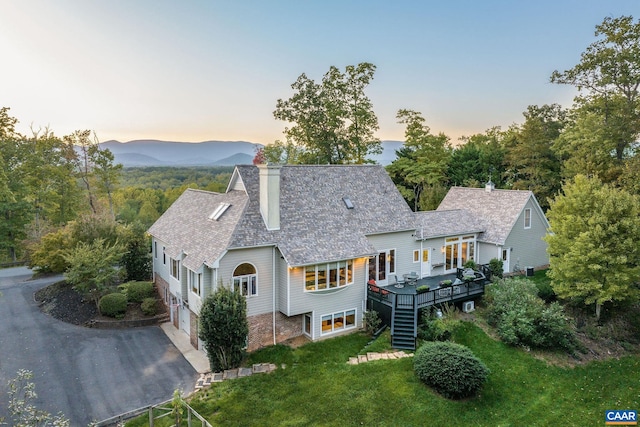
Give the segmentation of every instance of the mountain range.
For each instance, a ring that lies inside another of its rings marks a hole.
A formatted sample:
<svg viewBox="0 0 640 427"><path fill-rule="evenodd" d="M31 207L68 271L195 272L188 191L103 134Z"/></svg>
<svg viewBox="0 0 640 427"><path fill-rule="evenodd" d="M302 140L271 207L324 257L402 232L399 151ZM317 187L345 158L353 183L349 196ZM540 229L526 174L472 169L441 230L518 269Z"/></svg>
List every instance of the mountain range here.
<svg viewBox="0 0 640 427"><path fill-rule="evenodd" d="M114 161L126 167L164 166L174 167L183 166L232 166L238 164L251 164L257 150L264 145L245 141L218 141L214 140L195 143L171 141L149 140L135 140L127 142L122 142L115 140L110 140L100 144L101 148L110 150L114 155ZM396 156L394 152L404 144L400 141L382 141L383 153L371 158L380 164L386 165L392 162Z"/></svg>

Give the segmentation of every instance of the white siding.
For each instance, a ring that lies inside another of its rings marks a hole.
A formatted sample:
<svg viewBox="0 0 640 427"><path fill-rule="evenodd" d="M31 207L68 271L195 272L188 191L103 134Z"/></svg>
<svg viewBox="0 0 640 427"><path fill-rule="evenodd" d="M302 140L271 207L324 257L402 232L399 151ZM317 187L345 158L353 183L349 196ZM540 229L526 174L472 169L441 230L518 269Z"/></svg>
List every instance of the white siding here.
<svg viewBox="0 0 640 427"><path fill-rule="evenodd" d="M367 258L359 258L354 260L354 283L339 288L320 291L306 291L304 280L304 267L298 267L289 269L289 302L288 307L281 307L280 311L289 316L297 315L312 312L325 314L356 307L360 309L365 299L366 270ZM314 327L316 322L314 318Z"/></svg>
<svg viewBox="0 0 640 427"><path fill-rule="evenodd" d="M396 268L394 273L400 278L405 274L413 271L420 272L420 264L413 264L413 251L420 248L420 242L415 240L413 235L414 231L404 231L406 232L391 233L366 236L378 251L383 250L395 249Z"/></svg>
<svg viewBox="0 0 640 427"><path fill-rule="evenodd" d="M243 263L249 263L255 266L257 274L257 295L247 297L247 311L248 317L273 311L273 255L274 248L270 247L264 247L262 248L257 248L234 250L228 251L220 261L220 266L218 270L219 276L224 286L228 287L232 285L232 278L233 272L237 266Z"/></svg>
<svg viewBox="0 0 640 427"><path fill-rule="evenodd" d="M431 256L431 266L432 264L431 276L435 276L444 274L444 265L445 259L444 254L442 251L445 241L444 236L439 238L429 239L422 242L422 248L431 248L430 254ZM413 265L420 269L421 261Z"/></svg>
<svg viewBox="0 0 640 427"><path fill-rule="evenodd" d="M535 267L546 265L550 262L546 250L548 245L542 239L546 234L546 224L535 204L531 198L526 205L525 209L531 209L531 228L527 229L524 228L524 209L518 218L505 242L505 247L513 248L510 254L510 265L512 272L515 265L519 265L520 269L524 269L528 266Z"/></svg>
<svg viewBox="0 0 640 427"><path fill-rule="evenodd" d="M478 242L478 249L477 262L481 264L488 264L490 260L496 258L501 260L502 252L502 246L500 246L493 244L481 242Z"/></svg>
<svg viewBox="0 0 640 427"><path fill-rule="evenodd" d="M288 264L284 260L279 250L276 250L276 261L277 275L276 284L277 282L276 291L276 309L284 314L287 312L288 299L289 281Z"/></svg>

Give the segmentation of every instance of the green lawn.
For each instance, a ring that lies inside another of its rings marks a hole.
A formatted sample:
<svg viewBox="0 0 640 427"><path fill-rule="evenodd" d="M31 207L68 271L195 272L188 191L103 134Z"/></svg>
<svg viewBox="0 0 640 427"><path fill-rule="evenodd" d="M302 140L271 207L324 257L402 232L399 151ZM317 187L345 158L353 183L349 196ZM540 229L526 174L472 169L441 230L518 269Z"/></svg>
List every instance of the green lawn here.
<svg viewBox="0 0 640 427"><path fill-rule="evenodd" d="M491 339L476 324L465 322L454 333L455 341L468 346L492 370L489 379L478 397L463 401L453 401L442 398L417 380L412 370L412 359L382 360L354 366L346 364L348 358L364 351L369 339L360 333L309 344L293 350L283 346L272 347L252 354L249 363L268 362L287 365L274 372L219 383L196 395L191 401L192 406L214 425L235 426L357 426L416 426L420 425L451 426L604 426L604 411L608 409L640 409L640 357L629 357L568 369L548 365L520 349L511 348ZM145 416L126 425L129 426L147 425Z"/></svg>

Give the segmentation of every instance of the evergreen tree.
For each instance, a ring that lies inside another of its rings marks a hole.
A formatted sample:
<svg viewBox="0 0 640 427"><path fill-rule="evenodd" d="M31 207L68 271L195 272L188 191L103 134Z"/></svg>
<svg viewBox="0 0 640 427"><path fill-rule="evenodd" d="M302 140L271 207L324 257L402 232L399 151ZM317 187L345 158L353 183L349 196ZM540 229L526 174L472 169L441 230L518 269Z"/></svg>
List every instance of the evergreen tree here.
<svg viewBox="0 0 640 427"><path fill-rule="evenodd" d="M220 284L215 292L205 299L200 312L200 320L199 337L204 341L211 368L214 372L238 367L244 357L248 334L248 327L246 301L238 290L233 291Z"/></svg>

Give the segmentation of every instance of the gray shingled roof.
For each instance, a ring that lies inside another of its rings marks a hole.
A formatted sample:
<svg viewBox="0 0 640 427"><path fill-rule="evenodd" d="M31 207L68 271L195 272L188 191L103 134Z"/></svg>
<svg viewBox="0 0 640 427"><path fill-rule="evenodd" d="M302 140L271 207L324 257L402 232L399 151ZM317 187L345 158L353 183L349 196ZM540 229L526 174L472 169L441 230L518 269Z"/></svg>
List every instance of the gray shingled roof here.
<svg viewBox="0 0 640 427"><path fill-rule="evenodd" d="M447 236L451 236L474 233L479 233L484 231L484 227L476 216L466 210L457 209L453 210L446 210L426 211L416 212L418 237L425 239Z"/></svg>
<svg viewBox="0 0 640 427"><path fill-rule="evenodd" d="M234 232L231 247L244 247L269 242L276 242L286 260L293 266L307 265L325 261L347 259L376 253L375 249L367 239L366 235L405 230L413 230L415 226L412 211L399 193L383 167L371 165L288 165L281 168L280 195L280 230L267 232L259 208L259 179L257 166L238 166L237 170L247 191L250 201L245 214ZM347 210L342 197L349 197L355 206Z"/></svg>
<svg viewBox="0 0 640 427"><path fill-rule="evenodd" d="M514 190L497 190L487 191L483 188L452 187L447 194L437 209L439 211L457 209L466 210L478 218L485 229L483 234L479 236L479 240L500 245L504 244L510 232L529 199L534 197L532 191Z"/></svg>
<svg viewBox="0 0 640 427"><path fill-rule="evenodd" d="M260 211L259 200L259 170L255 165L236 166L236 172L246 191L232 191L222 194L188 189L161 217L149 230L150 234L169 245L166 251L176 257L182 249L187 255L183 265L191 269L198 269L203 261L210 264L226 250L276 244L288 263L293 266L309 265L327 261L348 259L375 254L376 250L367 239L367 235L416 229L414 214L399 193L383 167L374 165L284 165L280 172L280 230L267 230ZM221 202L231 203L229 210L216 222L207 218ZM342 198L348 196L354 205L354 209L347 209Z"/></svg>
<svg viewBox="0 0 640 427"><path fill-rule="evenodd" d="M228 246L232 233L242 214L248 201L246 194L241 191L233 191L223 194L197 190L187 189L151 227L148 232L161 241L167 244L166 253L173 259L183 252L187 255L183 260L183 265L192 270L197 270L205 262L211 263L219 257ZM217 221L208 219L212 212L223 202L231 205Z"/></svg>

